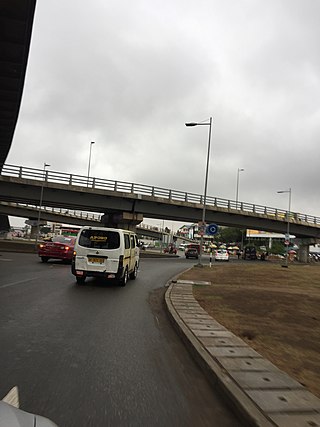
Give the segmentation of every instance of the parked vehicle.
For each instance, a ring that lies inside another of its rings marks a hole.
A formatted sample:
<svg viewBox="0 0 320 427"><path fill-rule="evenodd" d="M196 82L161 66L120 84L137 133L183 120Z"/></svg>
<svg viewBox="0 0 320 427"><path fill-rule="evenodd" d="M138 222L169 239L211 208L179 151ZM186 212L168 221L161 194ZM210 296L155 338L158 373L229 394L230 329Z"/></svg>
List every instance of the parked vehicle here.
<svg viewBox="0 0 320 427"><path fill-rule="evenodd" d="M46 263L50 259L59 259L65 261L71 261L73 257L73 253L74 249L75 241L76 238L72 236L57 236L52 238L52 241L48 241L40 243L38 247L38 254L42 262Z"/></svg>
<svg viewBox="0 0 320 427"><path fill-rule="evenodd" d="M319 262L320 260L320 253L314 252L310 252L309 255L310 260L312 261Z"/></svg>
<svg viewBox="0 0 320 427"><path fill-rule="evenodd" d="M225 249L219 249L215 251L215 261L224 261L228 262L229 260L229 254L227 250Z"/></svg>
<svg viewBox="0 0 320 427"><path fill-rule="evenodd" d="M139 253L138 240L136 234L128 230L100 227L92 227L86 226L81 229L77 237L74 250L74 254L72 262L72 272L76 277L77 284L84 284L86 277L99 277L116 281L120 286L125 286L129 278L134 280L137 276L139 263Z"/></svg>
<svg viewBox="0 0 320 427"><path fill-rule="evenodd" d="M253 246L248 246L244 249L243 254L243 259L246 260L256 260L257 258L256 248Z"/></svg>

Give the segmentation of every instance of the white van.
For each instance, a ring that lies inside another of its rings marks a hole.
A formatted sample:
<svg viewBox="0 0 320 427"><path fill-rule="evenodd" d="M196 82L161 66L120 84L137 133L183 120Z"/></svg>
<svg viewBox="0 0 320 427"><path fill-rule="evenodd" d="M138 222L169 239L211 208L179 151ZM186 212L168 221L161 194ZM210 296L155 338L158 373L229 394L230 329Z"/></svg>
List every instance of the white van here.
<svg viewBox="0 0 320 427"><path fill-rule="evenodd" d="M74 249L74 254L72 262L72 272L76 277L77 284L84 284L86 277L100 277L117 281L121 286L125 286L129 278L134 280L137 276L139 264L139 253L138 240L136 234L131 231L113 228L84 226L86 227L81 228L77 236Z"/></svg>

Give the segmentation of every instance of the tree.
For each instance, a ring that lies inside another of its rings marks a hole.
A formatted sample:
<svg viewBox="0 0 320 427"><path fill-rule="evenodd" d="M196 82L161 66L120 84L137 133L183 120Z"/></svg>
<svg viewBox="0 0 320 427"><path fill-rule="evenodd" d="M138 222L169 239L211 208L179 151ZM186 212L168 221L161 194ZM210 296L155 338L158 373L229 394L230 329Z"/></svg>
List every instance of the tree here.
<svg viewBox="0 0 320 427"><path fill-rule="evenodd" d="M46 234L50 232L51 232L51 227L47 226L42 226L41 228L40 226L40 231L42 234Z"/></svg>
<svg viewBox="0 0 320 427"><path fill-rule="evenodd" d="M219 229L219 233L217 237L219 238L219 240L223 242L228 244L231 243L241 242L242 238L242 233L241 229L233 227L225 227Z"/></svg>
<svg viewBox="0 0 320 427"><path fill-rule="evenodd" d="M271 248L271 252L274 254L283 254L284 250L285 252L284 244L282 242L278 241L273 241L272 244Z"/></svg>

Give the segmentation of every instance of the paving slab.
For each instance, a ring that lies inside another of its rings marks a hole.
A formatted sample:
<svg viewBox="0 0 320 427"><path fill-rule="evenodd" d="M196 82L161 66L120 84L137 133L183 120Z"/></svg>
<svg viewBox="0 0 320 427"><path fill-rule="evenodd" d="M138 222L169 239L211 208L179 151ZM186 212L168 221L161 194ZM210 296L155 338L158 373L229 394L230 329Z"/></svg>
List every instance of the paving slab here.
<svg viewBox="0 0 320 427"><path fill-rule="evenodd" d="M184 322L189 325L190 323L195 324L200 324L198 325L205 324L211 324L215 325L220 323L216 322L212 317L204 319L192 317L190 316L191 317L184 318ZM179 312L180 314L180 311Z"/></svg>
<svg viewBox="0 0 320 427"><path fill-rule="evenodd" d="M202 309L198 308L185 308L183 309L179 309L179 314L182 315L195 314L199 315L203 315L204 313L204 311ZM176 305L175 308L177 308Z"/></svg>
<svg viewBox="0 0 320 427"><path fill-rule="evenodd" d="M212 346L219 347L248 347L248 346L244 341L239 338L235 336L230 336L232 337L203 337L199 338L199 339L204 346L209 347L214 347ZM193 330L193 328L190 329ZM225 327L224 330L226 330Z"/></svg>
<svg viewBox="0 0 320 427"><path fill-rule="evenodd" d="M194 334L198 339L202 337L230 337L230 338L234 336L234 334L226 329L222 330L203 330L195 331Z"/></svg>
<svg viewBox="0 0 320 427"><path fill-rule="evenodd" d="M185 313L181 313L181 316L179 311L179 313L180 317L184 319L188 319L193 318L198 319L209 320L212 318L209 315L205 314L195 314Z"/></svg>
<svg viewBox="0 0 320 427"><path fill-rule="evenodd" d="M170 300L171 299L174 303L180 304L193 305L201 305L198 302L193 299L193 302L188 296L188 299L184 299L179 295L174 295L176 296L171 296Z"/></svg>
<svg viewBox="0 0 320 427"><path fill-rule="evenodd" d="M310 411L320 412L320 399L305 389L300 390L281 390L277 391L265 390L248 390L247 393L251 398L261 409L267 413L275 412L279 413L283 412L287 413L294 412L296 413Z"/></svg>
<svg viewBox="0 0 320 427"><path fill-rule="evenodd" d="M303 414L280 414L270 415L270 418L275 422L278 427L320 427L320 414L310 413L305 413Z"/></svg>
<svg viewBox="0 0 320 427"><path fill-rule="evenodd" d="M287 389L291 390L296 389L302 389L303 387L299 382L293 379L285 373L276 369L272 371L259 372L245 371L234 371L229 373L241 387L245 389Z"/></svg>
<svg viewBox="0 0 320 427"><path fill-rule="evenodd" d="M180 296L174 296L176 297L172 297L171 300L174 303L172 304L187 305L185 306L191 305L195 305L199 306L201 305L197 302L193 300L193 301L189 299L182 300Z"/></svg>
<svg viewBox="0 0 320 427"><path fill-rule="evenodd" d="M207 314L199 307L190 307L180 308L175 305L175 308L179 310L179 314L188 315L192 314L196 314L199 316L207 316Z"/></svg>
<svg viewBox="0 0 320 427"><path fill-rule="evenodd" d="M256 358L247 357L232 359L234 358L217 357L218 362L227 370L230 371L230 375L234 371L269 371L274 369L279 370L271 362L266 359L260 357Z"/></svg>
<svg viewBox="0 0 320 427"><path fill-rule="evenodd" d="M200 324L194 323L193 324L192 319L190 319L190 322L185 322L188 327L194 332L206 330L217 331L224 331L227 329L222 326L218 324Z"/></svg>
<svg viewBox="0 0 320 427"><path fill-rule="evenodd" d="M174 305L177 310L185 310L183 311L190 309L188 310L193 310L197 309L197 310L201 311L202 314L207 314L203 308L198 304L191 304L173 302Z"/></svg>
<svg viewBox="0 0 320 427"><path fill-rule="evenodd" d="M206 347L210 354L215 357L231 357L235 358L240 357L257 357L255 358L262 357L262 356L250 347L249 346L245 347L213 347L207 346L209 347Z"/></svg>

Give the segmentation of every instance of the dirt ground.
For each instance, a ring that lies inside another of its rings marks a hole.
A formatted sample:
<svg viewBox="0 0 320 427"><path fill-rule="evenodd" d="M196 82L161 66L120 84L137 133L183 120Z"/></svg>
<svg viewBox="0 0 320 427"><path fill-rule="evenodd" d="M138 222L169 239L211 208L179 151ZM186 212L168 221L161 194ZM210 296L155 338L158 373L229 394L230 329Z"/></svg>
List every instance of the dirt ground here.
<svg viewBox="0 0 320 427"><path fill-rule="evenodd" d="M178 279L199 280L211 281L211 286L194 286L194 295L202 307L219 322L241 338L262 355L305 386L314 394L320 398L320 262L308 265L291 265L287 268L282 268L279 263L246 261L238 263L231 260L228 264L214 264L212 268L208 266L203 268L195 267L181 275Z"/></svg>

